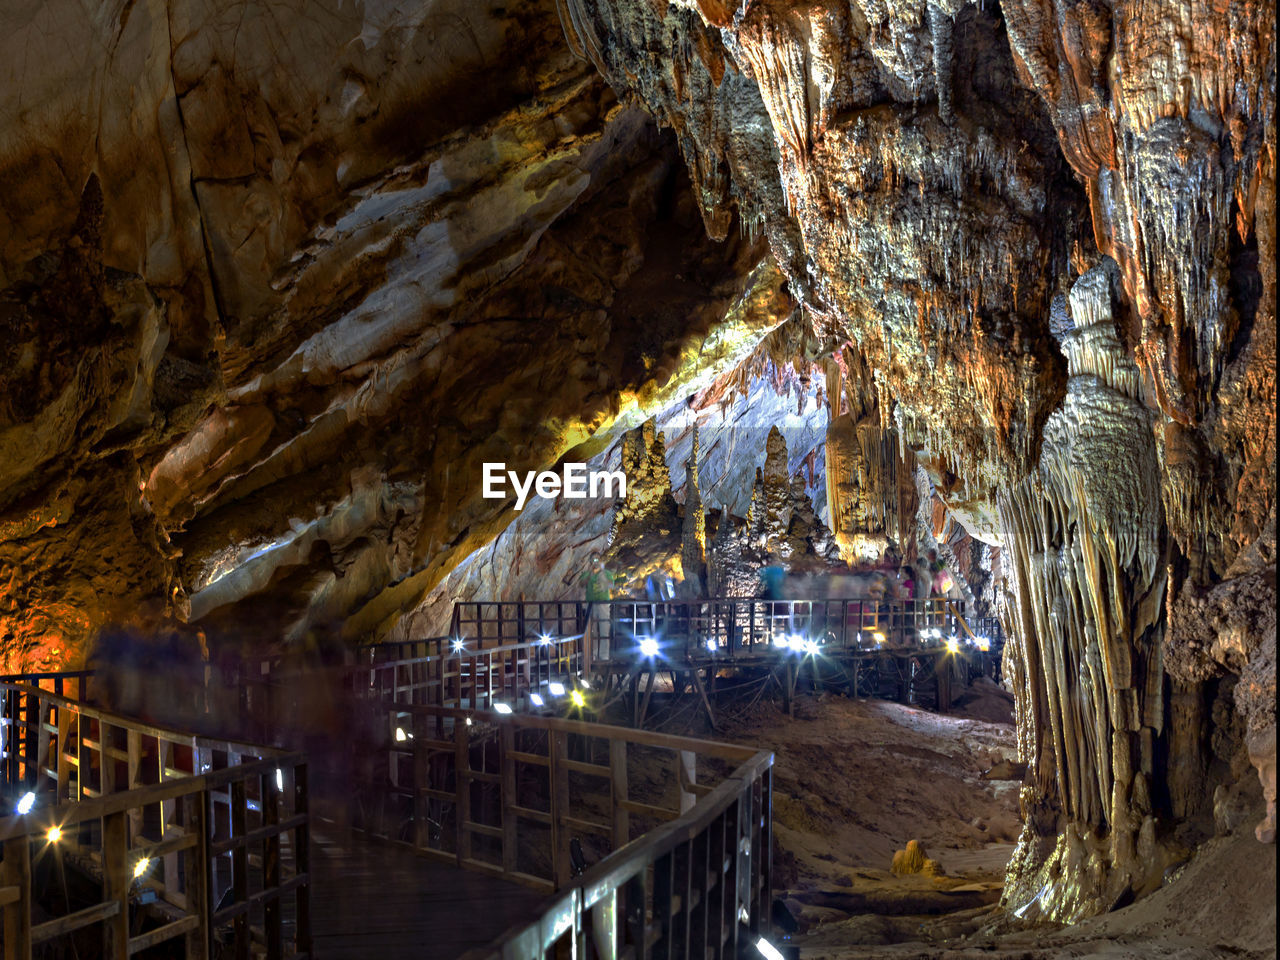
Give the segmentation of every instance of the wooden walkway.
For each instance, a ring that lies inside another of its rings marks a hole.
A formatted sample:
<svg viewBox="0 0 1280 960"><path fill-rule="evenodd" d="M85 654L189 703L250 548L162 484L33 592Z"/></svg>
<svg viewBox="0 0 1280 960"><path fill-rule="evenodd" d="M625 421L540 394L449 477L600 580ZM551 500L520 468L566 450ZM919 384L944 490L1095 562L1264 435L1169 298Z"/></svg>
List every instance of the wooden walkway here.
<svg viewBox="0 0 1280 960"><path fill-rule="evenodd" d="M331 960L455 960L468 950L488 945L513 925L532 922L540 915L549 897L514 882L428 860L400 846L335 834L331 829L319 828L313 836L312 934L315 957Z"/></svg>

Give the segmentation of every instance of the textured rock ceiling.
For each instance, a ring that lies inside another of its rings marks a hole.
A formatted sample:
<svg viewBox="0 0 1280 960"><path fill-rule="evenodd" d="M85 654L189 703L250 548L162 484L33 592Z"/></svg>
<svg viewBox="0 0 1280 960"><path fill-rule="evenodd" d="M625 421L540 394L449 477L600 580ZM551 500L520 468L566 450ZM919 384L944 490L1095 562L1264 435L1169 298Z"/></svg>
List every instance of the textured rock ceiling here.
<svg viewBox="0 0 1280 960"><path fill-rule="evenodd" d="M387 4L116 2L91 7L55 0L0 10L0 382L0 639L10 667L71 662L96 627L111 620L193 619L211 634L261 644L329 624L356 638L383 635L429 608L434 586L509 524L511 512L479 498L479 463L499 459L520 470L603 454L622 431L718 380L799 306L800 352L852 396L848 417L915 456L960 523L1004 549L1004 616L1011 633L1027 823L1006 891L1007 906L1062 920L1105 908L1155 884L1224 774L1206 746L1214 719L1240 711L1255 764L1274 775L1274 634L1219 609L1246 590L1274 593L1274 552L1259 549L1275 510L1275 4L1260 2L807 0L580 0ZM846 463L854 427L835 400L827 462ZM1194 639L1169 627L1179 615L1230 636Z"/></svg>

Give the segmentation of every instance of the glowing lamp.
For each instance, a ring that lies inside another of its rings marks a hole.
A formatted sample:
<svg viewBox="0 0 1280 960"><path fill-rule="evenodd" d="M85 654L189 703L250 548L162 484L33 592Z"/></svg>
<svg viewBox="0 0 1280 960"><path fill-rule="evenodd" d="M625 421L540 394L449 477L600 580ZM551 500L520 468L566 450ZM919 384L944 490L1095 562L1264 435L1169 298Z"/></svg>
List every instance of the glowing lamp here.
<svg viewBox="0 0 1280 960"><path fill-rule="evenodd" d="M275 781L278 792L283 792L284 786L283 772L280 768L276 768L275 773Z"/></svg>
<svg viewBox="0 0 1280 960"><path fill-rule="evenodd" d="M772 944L762 937L757 940L755 946L760 955L770 960L785 960L783 954Z"/></svg>
<svg viewBox="0 0 1280 960"><path fill-rule="evenodd" d="M395 731L395 738L397 742L403 742L409 738L403 728L397 727Z"/></svg>
<svg viewBox="0 0 1280 960"><path fill-rule="evenodd" d="M46 835L49 842L52 843L57 843L61 838L63 834L61 827L55 825L49 828Z"/></svg>
<svg viewBox="0 0 1280 960"><path fill-rule="evenodd" d="M133 877L135 880L141 878L145 873L149 867L151 862L151 858L141 858L135 865L133 871Z"/></svg>
<svg viewBox="0 0 1280 960"><path fill-rule="evenodd" d="M877 644L881 644L885 643L886 639L885 634L877 630L873 635L874 639Z"/></svg>
<svg viewBox="0 0 1280 960"><path fill-rule="evenodd" d="M946 647L949 653L957 653L959 649L959 641L954 637L949 637L946 641Z"/></svg>
<svg viewBox="0 0 1280 960"><path fill-rule="evenodd" d="M657 656L659 652L659 645L657 640L652 637L644 637L639 639L639 646L641 654L646 658L653 658Z"/></svg>
<svg viewBox="0 0 1280 960"><path fill-rule="evenodd" d="M553 642L553 638L547 634L543 634L539 636L539 644L543 646L549 646Z"/></svg>
<svg viewBox="0 0 1280 960"><path fill-rule="evenodd" d="M493 709L498 713L504 715L510 715L513 711L511 706L506 703L497 702L493 704Z"/></svg>
<svg viewBox="0 0 1280 960"><path fill-rule="evenodd" d="M548 690L551 695L555 697L563 696L565 693L565 688L563 684L559 682L548 682Z"/></svg>
<svg viewBox="0 0 1280 960"><path fill-rule="evenodd" d="M26 792L19 800L15 808L17 815L26 815L34 806L36 797L34 792Z"/></svg>
<svg viewBox="0 0 1280 960"><path fill-rule="evenodd" d="M711 653L715 653L717 649L717 645L714 639L707 639L705 642L706 649Z"/></svg>
<svg viewBox="0 0 1280 960"><path fill-rule="evenodd" d="M544 705L544 699L539 693L530 693L529 696L530 702L534 705L540 707Z"/></svg>
<svg viewBox="0 0 1280 960"><path fill-rule="evenodd" d="M465 650L465 641L461 639L455 639L452 643L452 648L455 653L461 652Z"/></svg>
<svg viewBox="0 0 1280 960"><path fill-rule="evenodd" d="M570 695L571 702L576 707L581 708L585 706L585 698L581 691L574 689Z"/></svg>

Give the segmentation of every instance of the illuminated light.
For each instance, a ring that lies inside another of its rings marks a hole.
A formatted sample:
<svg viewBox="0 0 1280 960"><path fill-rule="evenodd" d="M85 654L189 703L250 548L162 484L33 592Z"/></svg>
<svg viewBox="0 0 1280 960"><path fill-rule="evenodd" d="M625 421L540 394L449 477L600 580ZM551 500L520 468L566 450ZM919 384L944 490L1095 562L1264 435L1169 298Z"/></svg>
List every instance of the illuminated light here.
<svg viewBox="0 0 1280 960"><path fill-rule="evenodd" d="M465 651L465 641L461 639L455 639L452 643L452 648L455 653Z"/></svg>
<svg viewBox="0 0 1280 960"><path fill-rule="evenodd" d="M52 843L57 843L61 838L63 834L61 827L55 825L48 829L46 836L49 842Z"/></svg>
<svg viewBox="0 0 1280 960"><path fill-rule="evenodd" d="M989 652L991 644L990 639L985 637L977 637L974 642L978 650L982 652Z"/></svg>
<svg viewBox="0 0 1280 960"><path fill-rule="evenodd" d="M792 651L799 652L803 650L805 641L805 638L799 635L792 635L787 638L787 645Z"/></svg>
<svg viewBox="0 0 1280 960"><path fill-rule="evenodd" d="M813 640L805 640L803 647L803 652L808 655L815 656L820 652L819 644Z"/></svg>
<svg viewBox="0 0 1280 960"><path fill-rule="evenodd" d="M763 956L769 960L785 960L783 954L773 945L762 937L757 940L755 945L758 952Z"/></svg>
<svg viewBox="0 0 1280 960"><path fill-rule="evenodd" d="M585 698L581 691L574 689L570 695L570 698L573 705L580 708L585 706Z"/></svg>
<svg viewBox="0 0 1280 960"><path fill-rule="evenodd" d="M543 646L547 646L552 645L553 639L550 635L546 634L539 635L539 644Z"/></svg>
<svg viewBox="0 0 1280 960"><path fill-rule="evenodd" d="M493 703L493 709L498 713L504 715L509 715L513 712L512 707L508 704L500 702Z"/></svg>
<svg viewBox="0 0 1280 960"><path fill-rule="evenodd" d="M777 635L772 638L772 643L777 646L783 647L785 648L789 646L789 639L784 635Z"/></svg>
<svg viewBox="0 0 1280 960"><path fill-rule="evenodd" d="M395 738L397 742L404 742L409 738L403 728L397 727L395 731Z"/></svg>
<svg viewBox="0 0 1280 960"><path fill-rule="evenodd" d="M951 637L946 640L946 647L949 653L957 653L959 649L959 642L955 637Z"/></svg>
<svg viewBox="0 0 1280 960"><path fill-rule="evenodd" d="M647 658L653 658L657 656L659 652L659 645L657 640L652 637L644 637L639 639L639 648L642 655Z"/></svg>
<svg viewBox="0 0 1280 960"><path fill-rule="evenodd" d="M591 683L589 679L585 677L581 677L577 679L579 683L584 689L591 689Z"/></svg>
<svg viewBox="0 0 1280 960"><path fill-rule="evenodd" d="M565 695L565 688L563 684L558 682L548 682L548 690L551 695L556 697Z"/></svg>
<svg viewBox="0 0 1280 960"><path fill-rule="evenodd" d="M133 871L133 879L140 879L145 873L151 864L151 858L141 858L135 865Z"/></svg>
<svg viewBox="0 0 1280 960"><path fill-rule="evenodd" d="M473 725L472 717L465 717L465 725L469 727Z"/></svg>
<svg viewBox="0 0 1280 960"><path fill-rule="evenodd" d="M33 808L36 798L35 792L27 792L19 800L15 808L18 815L25 815Z"/></svg>
<svg viewBox="0 0 1280 960"><path fill-rule="evenodd" d="M544 705L544 699L539 693L530 693L529 698L532 704L540 707Z"/></svg>
<svg viewBox="0 0 1280 960"><path fill-rule="evenodd" d="M717 649L717 645L714 639L708 639L705 643L706 648L710 653L715 653Z"/></svg>
<svg viewBox="0 0 1280 960"><path fill-rule="evenodd" d="M874 639L877 644L881 644L885 643L886 639L885 634L881 632L877 631L872 635Z"/></svg>
<svg viewBox="0 0 1280 960"><path fill-rule="evenodd" d="M284 788L284 782L283 773L280 768L276 768L275 773L275 783L279 792L283 792Z"/></svg>

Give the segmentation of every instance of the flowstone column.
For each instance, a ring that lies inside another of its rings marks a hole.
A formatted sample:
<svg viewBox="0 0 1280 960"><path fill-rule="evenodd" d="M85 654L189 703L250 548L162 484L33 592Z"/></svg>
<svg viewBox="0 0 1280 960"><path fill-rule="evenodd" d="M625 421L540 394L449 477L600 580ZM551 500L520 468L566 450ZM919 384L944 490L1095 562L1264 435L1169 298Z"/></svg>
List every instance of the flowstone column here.
<svg viewBox="0 0 1280 960"><path fill-rule="evenodd" d="M1140 375L1118 339L1112 307L1118 273L1109 259L1077 280L1068 299L1055 302L1050 326L1068 360L1069 381L1062 406L1047 420L1038 470L1000 498L999 508L1015 600L1019 758L1033 763L1021 796L1027 820L1007 877L1004 905L1019 916L1068 921L1108 908L1157 884L1165 866L1157 838L1155 787L1165 752L1161 650L1165 579L1158 467L1150 413L1139 398Z"/></svg>

